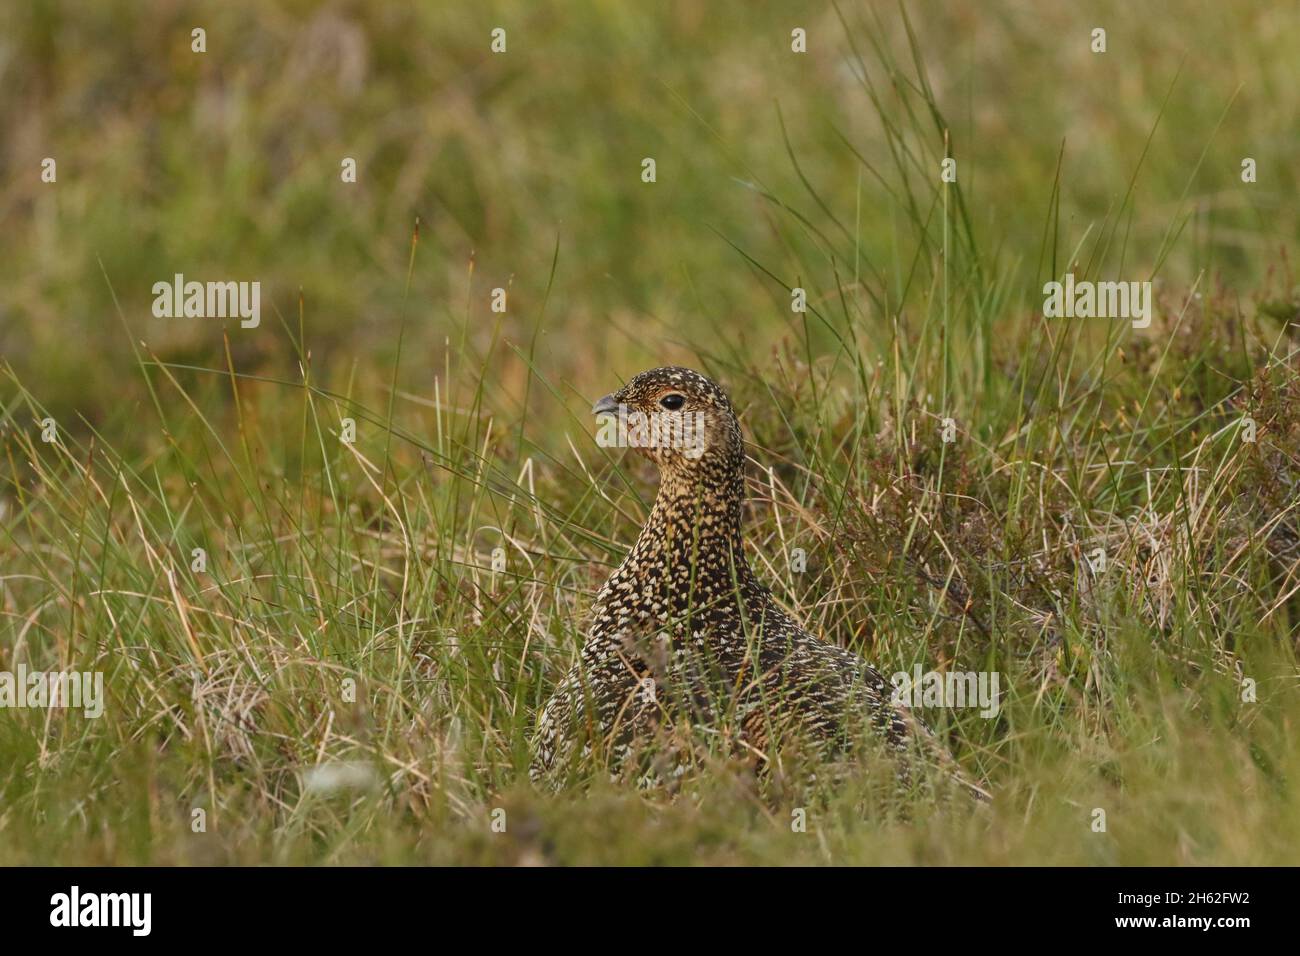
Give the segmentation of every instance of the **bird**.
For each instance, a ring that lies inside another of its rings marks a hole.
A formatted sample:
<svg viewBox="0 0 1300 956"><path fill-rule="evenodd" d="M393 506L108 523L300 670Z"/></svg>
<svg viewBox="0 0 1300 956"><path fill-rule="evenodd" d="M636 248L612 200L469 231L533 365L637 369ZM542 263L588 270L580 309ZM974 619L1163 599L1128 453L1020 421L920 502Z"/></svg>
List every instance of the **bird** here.
<svg viewBox="0 0 1300 956"><path fill-rule="evenodd" d="M625 444L655 463L661 476L654 504L632 548L598 591L581 653L540 712L532 745L530 778L557 786L571 760L599 755L616 777L647 742L679 722L713 729L761 768L770 766L775 749L791 739L810 745L816 762L849 752L860 735L882 742L902 787L911 784L917 759L937 765L979 801L988 799L988 791L968 779L925 723L892 694L893 686L862 657L810 633L781 607L746 559L742 530L746 452L740 423L726 392L707 376L686 367L664 366L641 372L592 406L614 444ZM668 774L681 775L681 763Z"/></svg>

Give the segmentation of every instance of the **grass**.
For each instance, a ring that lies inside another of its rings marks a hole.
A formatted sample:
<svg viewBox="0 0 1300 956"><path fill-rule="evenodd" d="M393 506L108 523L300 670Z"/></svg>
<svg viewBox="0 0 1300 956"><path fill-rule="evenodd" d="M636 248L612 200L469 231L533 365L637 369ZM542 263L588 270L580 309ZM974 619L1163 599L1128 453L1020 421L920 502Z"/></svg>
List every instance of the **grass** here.
<svg viewBox="0 0 1300 956"><path fill-rule="evenodd" d="M807 59L787 54L790 14L760 4L668 15L600 4L560 25L506 4L485 20L344 8L335 17L233 4L212 15L207 60L172 51L156 73L76 53L106 30L119 57L175 43L198 13L180 5L161 24L124 29L120 5L83 22L58 3L15 17L6 68L28 79L4 106L63 132L58 186L10 186L2 204L37 241L1 266L8 302L0 339L0 666L103 671L106 713L0 710L0 863L1295 863L1299 841L1296 676L1300 382L1294 351L1300 292L1287 257L1297 226L1288 124L1295 17L1264 6L1155 14L1118 5L1047 14L1030 4L809 7ZM927 710L963 765L997 794L987 813L898 806L872 793L869 765L855 786L811 795L807 833L791 831L792 805L759 793L743 769L715 758L670 796L603 782L551 795L527 784L528 739L538 708L577 654L591 597L633 539L654 492L642 463L594 445L589 402L642 368L671 361L693 365L727 384L750 440L749 556L780 600L812 628L893 671L989 670L1001 674L1002 711ZM199 278L264 276L262 328L150 317L147 289L178 270ZM1077 278L1155 280L1153 324L1042 318L1042 284L1071 270ZM37 124L5 160L25 170L50 138ZM358 189L339 193L336 157L360 153ZM497 21L510 23L510 53L493 60L484 39ZM1109 53L1086 51L1095 23L1108 25ZM1240 182L1241 155L1259 160L1260 183ZM642 156L658 157L659 182L639 182ZM958 159L956 184L936 175L946 154ZM791 312L791 288L808 289L808 312ZM510 289L506 313L488 309L496 286Z"/></svg>

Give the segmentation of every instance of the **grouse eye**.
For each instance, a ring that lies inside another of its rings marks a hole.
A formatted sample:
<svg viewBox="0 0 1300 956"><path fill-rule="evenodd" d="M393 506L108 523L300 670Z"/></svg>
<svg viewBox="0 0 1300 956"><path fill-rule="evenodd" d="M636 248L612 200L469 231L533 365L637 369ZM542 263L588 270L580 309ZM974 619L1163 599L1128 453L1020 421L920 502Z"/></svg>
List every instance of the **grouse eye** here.
<svg viewBox="0 0 1300 956"><path fill-rule="evenodd" d="M670 393L660 398L660 405L669 410L676 410L682 408L685 402L685 397L677 393Z"/></svg>

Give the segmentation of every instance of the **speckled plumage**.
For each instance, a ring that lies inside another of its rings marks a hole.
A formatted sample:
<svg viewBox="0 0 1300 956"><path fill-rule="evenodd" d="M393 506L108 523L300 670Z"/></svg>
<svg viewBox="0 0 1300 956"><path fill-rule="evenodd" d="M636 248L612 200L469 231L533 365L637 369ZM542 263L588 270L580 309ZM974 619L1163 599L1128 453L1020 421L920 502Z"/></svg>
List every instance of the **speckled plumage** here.
<svg viewBox="0 0 1300 956"><path fill-rule="evenodd" d="M765 763L770 748L796 734L828 755L841 752L865 726L901 759L896 764L904 778L916 743L960 778L951 759L920 720L904 706L890 703L892 687L878 671L854 654L814 637L782 610L748 565L741 540L744 450L740 427L727 396L713 381L687 368L663 367L638 374L619 392L598 401L595 411L629 410L666 417L703 415L705 445L698 458L671 447L639 448L659 466L661 481L655 504L633 548L597 594L590 630L579 659L542 710L534 745L532 776L539 781L574 756L574 747L598 748L615 772L643 738L682 719L723 733L737 750Z"/></svg>

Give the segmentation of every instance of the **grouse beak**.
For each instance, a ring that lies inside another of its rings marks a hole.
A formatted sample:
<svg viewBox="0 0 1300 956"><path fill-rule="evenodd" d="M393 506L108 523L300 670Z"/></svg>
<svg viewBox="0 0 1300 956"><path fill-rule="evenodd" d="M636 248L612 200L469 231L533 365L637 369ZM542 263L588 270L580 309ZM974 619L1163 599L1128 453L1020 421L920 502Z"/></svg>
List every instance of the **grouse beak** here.
<svg viewBox="0 0 1300 956"><path fill-rule="evenodd" d="M596 401L592 408L593 415L611 414L617 415L619 410L619 404L616 400L613 394L607 394Z"/></svg>

